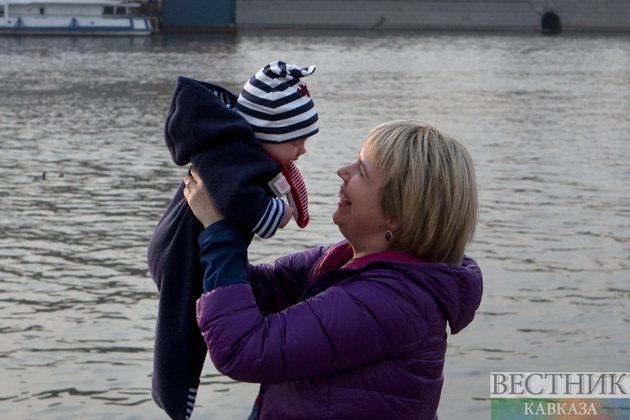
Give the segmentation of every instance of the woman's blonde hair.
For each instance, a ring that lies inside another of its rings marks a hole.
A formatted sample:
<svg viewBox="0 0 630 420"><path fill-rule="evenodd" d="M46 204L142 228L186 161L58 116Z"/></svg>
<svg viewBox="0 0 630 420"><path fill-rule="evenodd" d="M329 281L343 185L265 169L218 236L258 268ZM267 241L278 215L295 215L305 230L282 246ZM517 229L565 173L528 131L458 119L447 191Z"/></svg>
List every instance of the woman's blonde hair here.
<svg viewBox="0 0 630 420"><path fill-rule="evenodd" d="M373 158L385 177L380 196L381 211L396 224L393 230L392 249L414 254L427 262L442 262L452 266L460 265L466 248L473 238L478 217L478 205L476 181L472 160L466 148L454 139L442 133L430 125L421 121L408 120L387 122L374 128L367 137L364 144L366 152Z"/></svg>

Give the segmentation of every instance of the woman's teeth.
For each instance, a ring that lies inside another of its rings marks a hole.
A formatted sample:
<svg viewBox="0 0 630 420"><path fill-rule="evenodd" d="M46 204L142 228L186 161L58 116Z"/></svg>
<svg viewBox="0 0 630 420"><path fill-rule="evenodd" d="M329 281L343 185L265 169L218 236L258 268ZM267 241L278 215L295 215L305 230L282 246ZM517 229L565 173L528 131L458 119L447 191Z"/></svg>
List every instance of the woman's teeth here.
<svg viewBox="0 0 630 420"><path fill-rule="evenodd" d="M343 204L351 204L351 203L348 197L344 192L340 190L339 192L339 196L340 200Z"/></svg>

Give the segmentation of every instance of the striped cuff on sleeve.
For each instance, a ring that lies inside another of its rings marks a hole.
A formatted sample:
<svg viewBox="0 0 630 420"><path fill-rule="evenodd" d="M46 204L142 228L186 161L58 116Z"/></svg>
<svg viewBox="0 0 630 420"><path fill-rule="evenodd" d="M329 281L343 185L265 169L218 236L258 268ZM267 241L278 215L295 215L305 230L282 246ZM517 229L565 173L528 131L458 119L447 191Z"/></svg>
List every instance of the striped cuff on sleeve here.
<svg viewBox="0 0 630 420"><path fill-rule="evenodd" d="M284 203L281 199L275 198L271 198L264 213L256 223L252 231L252 232L264 239L272 237L278 228L285 211Z"/></svg>

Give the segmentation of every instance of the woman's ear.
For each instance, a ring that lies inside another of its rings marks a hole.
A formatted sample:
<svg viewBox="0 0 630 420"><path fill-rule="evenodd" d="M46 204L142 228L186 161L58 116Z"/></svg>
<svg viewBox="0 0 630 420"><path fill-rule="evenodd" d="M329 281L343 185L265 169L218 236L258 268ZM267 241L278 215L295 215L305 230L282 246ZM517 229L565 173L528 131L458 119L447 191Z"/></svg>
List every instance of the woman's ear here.
<svg viewBox="0 0 630 420"><path fill-rule="evenodd" d="M390 230L396 229L398 225L398 222L392 219L388 219L387 222L387 228Z"/></svg>

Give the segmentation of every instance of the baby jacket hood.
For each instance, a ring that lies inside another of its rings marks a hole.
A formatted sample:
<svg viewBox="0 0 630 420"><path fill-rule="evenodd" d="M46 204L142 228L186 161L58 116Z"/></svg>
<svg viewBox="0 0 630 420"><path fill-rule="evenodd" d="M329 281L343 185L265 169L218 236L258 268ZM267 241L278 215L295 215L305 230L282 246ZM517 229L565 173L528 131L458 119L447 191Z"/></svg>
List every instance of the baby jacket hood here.
<svg viewBox="0 0 630 420"><path fill-rule="evenodd" d="M180 76L177 81L165 122L165 141L174 162L180 166L190 163L192 155L199 153L211 142L215 144L220 143L223 139L228 140L238 136L245 145L257 150L262 150L249 123L239 114L234 109L237 100L237 96L222 87Z"/></svg>

